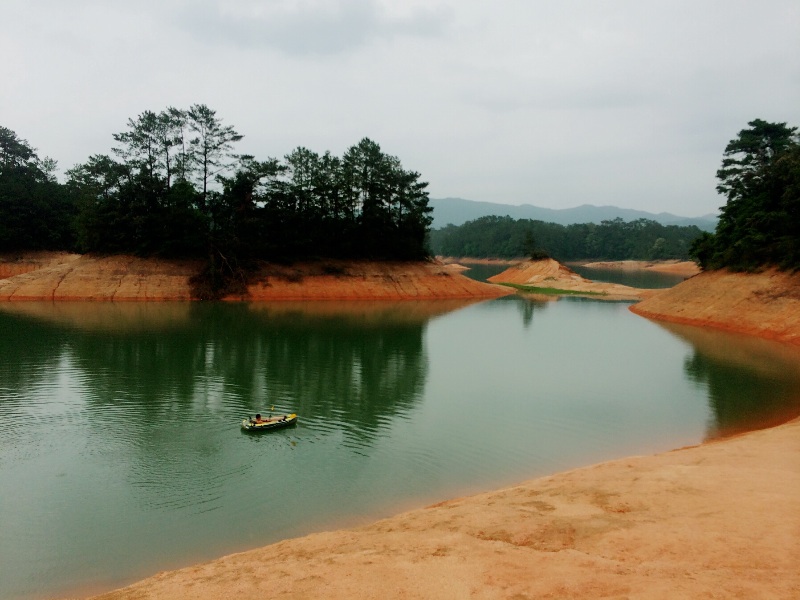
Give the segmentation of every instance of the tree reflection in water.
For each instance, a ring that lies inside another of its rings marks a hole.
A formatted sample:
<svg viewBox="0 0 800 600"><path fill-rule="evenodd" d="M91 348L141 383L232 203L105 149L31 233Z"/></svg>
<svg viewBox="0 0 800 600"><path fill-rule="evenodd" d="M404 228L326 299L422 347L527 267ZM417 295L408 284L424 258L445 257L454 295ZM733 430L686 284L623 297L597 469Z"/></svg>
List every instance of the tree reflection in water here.
<svg viewBox="0 0 800 600"><path fill-rule="evenodd" d="M658 323L665 329L692 344L694 353L684 361L684 369L688 378L706 389L714 421L708 425L707 440L779 424L800 415L800 349L767 340L741 335L729 334L704 328L668 323Z"/></svg>
<svg viewBox="0 0 800 600"><path fill-rule="evenodd" d="M0 351L4 357L3 378L7 391L37 384L22 363L38 365L32 376L45 378L65 359L81 371L86 401L96 415L123 416L126 430L135 427L146 437L149 426L167 417L194 419L206 411L230 411L236 416L265 410L274 405L317 421L344 424L344 432L359 444L367 444L381 424L399 412L408 411L420 397L427 372L423 341L426 321L465 303L318 303L259 305L237 304L90 304L12 307L28 314L23 320L0 313L0 323L9 322L9 335L1 336Z"/></svg>

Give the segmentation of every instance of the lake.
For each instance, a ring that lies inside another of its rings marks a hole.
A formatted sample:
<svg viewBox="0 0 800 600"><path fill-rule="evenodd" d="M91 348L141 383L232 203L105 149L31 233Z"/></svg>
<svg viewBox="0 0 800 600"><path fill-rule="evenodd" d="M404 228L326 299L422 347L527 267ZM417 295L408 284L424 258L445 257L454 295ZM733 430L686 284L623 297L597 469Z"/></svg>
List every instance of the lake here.
<svg viewBox="0 0 800 600"><path fill-rule="evenodd" d="M695 328L655 323L629 313L629 304L570 298L541 303L514 296L486 302L319 303L1 303L0 312L0 598L33 598L99 591L177 567L315 531L361 524L415 507L617 457L653 453L780 422L800 413L800 351L777 343ZM299 413L298 426L257 436L240 431L242 417L273 411Z"/></svg>

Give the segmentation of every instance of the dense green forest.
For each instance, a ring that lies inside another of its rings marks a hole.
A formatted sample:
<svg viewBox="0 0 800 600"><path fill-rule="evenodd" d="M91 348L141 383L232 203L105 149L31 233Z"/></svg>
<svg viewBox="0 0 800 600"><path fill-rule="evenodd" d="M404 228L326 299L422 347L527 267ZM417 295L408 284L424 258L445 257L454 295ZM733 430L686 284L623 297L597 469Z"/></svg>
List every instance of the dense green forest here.
<svg viewBox="0 0 800 600"><path fill-rule="evenodd" d="M8 128L0 128L0 252L46 249L168 257L202 257L208 261L207 280L212 294L232 279L232 275L246 273L255 261L329 257L414 260L427 257L426 236L431 220L427 189L418 172L404 170L399 159L384 153L378 144L366 137L339 157L299 147L281 160L234 154L234 145L244 137L204 105L194 105L187 110L169 108L159 113L147 111L128 121L126 130L114 135L113 155L94 155L68 171L65 184L57 183L53 159L40 159L35 150Z"/></svg>
<svg viewBox="0 0 800 600"><path fill-rule="evenodd" d="M715 233L704 232L693 226L666 226L644 219L626 222L620 219L593 224L560 225L533 220L494 216L477 219L460 226L452 225L430 232L430 248L436 254L461 257L512 257L550 255L560 260L595 259L696 259L703 269L729 268L735 270L751 270L771 265L786 269L800 269L800 138L796 127L756 119L725 147L721 168L717 171L717 191L726 198Z"/></svg>
<svg viewBox="0 0 800 600"><path fill-rule="evenodd" d="M75 214L74 205L69 199L66 187L58 183L55 176L56 162L49 158L39 158L33 148L24 140L19 139L13 131L0 126L0 251L56 249L69 249L74 247L75 236L72 224Z"/></svg>
<svg viewBox="0 0 800 600"><path fill-rule="evenodd" d="M481 257L553 256L558 259L695 259L705 268L755 269L765 264L800 269L800 140L795 127L756 119L725 147L717 190L727 198L715 234L705 233L694 226L665 226L647 219L567 225L495 216L428 232L432 218L426 186L417 172L404 170L399 159L384 153L378 144L366 137L339 157L301 147L281 159L262 159L234 153L235 144L244 137L203 104L184 109L169 108L159 113L147 111L128 121L126 130L113 135L113 155L94 155L67 171L65 183L57 181L55 160L39 156L33 147L11 130L0 126L0 251L58 250L168 257L200 257L207 261L199 295L212 298L243 277L260 260L287 260L328 257L415 260L434 254Z"/></svg>
<svg viewBox="0 0 800 600"><path fill-rule="evenodd" d="M757 119L748 123L749 127L740 131L737 137L729 142L724 151L722 165L717 173L718 185L716 190L727 198L714 234L706 233L693 244L691 252L704 269L729 268L733 270L753 270L770 264L785 269L800 269L800 138L795 127L788 127L786 123L771 123Z"/></svg>
<svg viewBox="0 0 800 600"><path fill-rule="evenodd" d="M430 233L430 245L434 254L461 257L487 257L510 258L549 255L559 260L598 259L615 260L638 259L646 260L667 259L688 259L690 245L703 234L697 226L665 226L651 220L642 219L626 222L620 218L595 224L575 224L567 226L526 219L515 220L510 217L488 216L458 226L450 225Z"/></svg>

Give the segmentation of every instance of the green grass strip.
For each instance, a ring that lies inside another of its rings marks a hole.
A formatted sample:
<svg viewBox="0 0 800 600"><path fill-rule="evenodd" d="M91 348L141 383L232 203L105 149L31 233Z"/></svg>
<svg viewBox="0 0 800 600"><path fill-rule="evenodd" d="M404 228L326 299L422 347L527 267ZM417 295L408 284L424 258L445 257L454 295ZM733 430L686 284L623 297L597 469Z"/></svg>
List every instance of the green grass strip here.
<svg viewBox="0 0 800 600"><path fill-rule="evenodd" d="M511 283L501 283L497 282L501 285L513 288L520 292L553 295L602 296L608 295L604 292L596 292L569 290L547 287L537 287Z"/></svg>

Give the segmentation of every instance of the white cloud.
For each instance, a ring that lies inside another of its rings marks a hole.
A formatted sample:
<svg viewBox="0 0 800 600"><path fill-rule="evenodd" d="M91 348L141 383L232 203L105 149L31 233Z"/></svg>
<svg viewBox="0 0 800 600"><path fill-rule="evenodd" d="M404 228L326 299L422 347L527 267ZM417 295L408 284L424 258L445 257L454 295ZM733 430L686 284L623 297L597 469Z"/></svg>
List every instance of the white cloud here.
<svg viewBox="0 0 800 600"><path fill-rule="evenodd" d="M566 208L589 202L696 216L718 208L714 177L725 144L754 117L800 125L800 5L794 0L766 0L758 4L743 0L561 1L502 0L494 3L476 1L306 0L281 1L113 0L4 0L0 7L4 33L0 41L0 121L67 168L93 154L109 152L114 134L140 112L204 102L245 135L240 150L262 157L284 155L298 145L338 154L367 135L429 181L431 194Z"/></svg>
<svg viewBox="0 0 800 600"><path fill-rule="evenodd" d="M188 4L172 15L177 27L185 30L202 42L215 42L236 47L243 46L273 48L289 55L307 56L334 54L353 51L362 48L374 39L390 39L396 36L433 36L440 32L445 20L442 11L420 8L405 14L391 13L374 0L295 0L267 2L250 1L236 2L204 2Z"/></svg>

